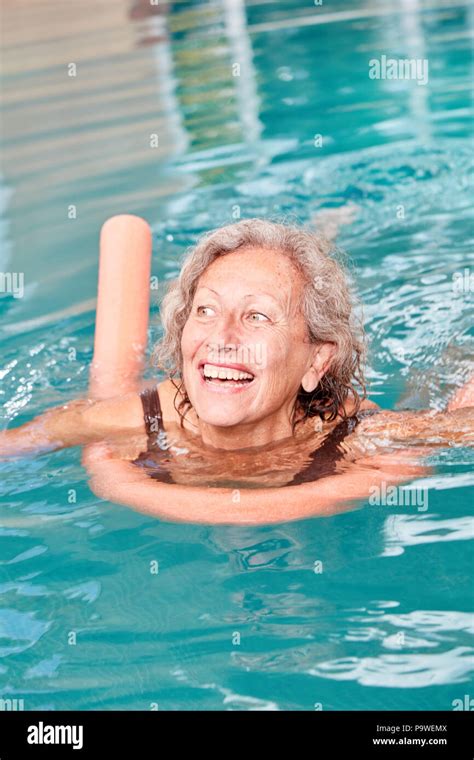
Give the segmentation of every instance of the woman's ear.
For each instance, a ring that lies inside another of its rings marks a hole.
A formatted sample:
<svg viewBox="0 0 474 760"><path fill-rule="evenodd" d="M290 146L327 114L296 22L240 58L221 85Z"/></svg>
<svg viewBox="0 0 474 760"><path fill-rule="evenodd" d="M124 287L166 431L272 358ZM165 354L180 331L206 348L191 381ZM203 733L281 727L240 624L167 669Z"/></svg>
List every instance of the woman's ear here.
<svg viewBox="0 0 474 760"><path fill-rule="evenodd" d="M327 373L337 349L337 344L330 342L326 342L318 345L315 349L311 366L303 377L301 382L303 389L307 392L311 392L316 389L321 379Z"/></svg>

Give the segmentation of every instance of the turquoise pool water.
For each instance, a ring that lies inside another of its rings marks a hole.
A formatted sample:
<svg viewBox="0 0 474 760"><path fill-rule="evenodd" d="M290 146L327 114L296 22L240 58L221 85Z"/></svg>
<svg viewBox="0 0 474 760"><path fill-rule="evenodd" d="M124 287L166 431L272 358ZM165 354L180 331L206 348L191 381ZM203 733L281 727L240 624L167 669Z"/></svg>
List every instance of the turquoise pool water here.
<svg viewBox="0 0 474 760"><path fill-rule="evenodd" d="M242 216L280 216L307 223L316 212L351 202L359 207L353 222L342 230L339 244L351 254L372 346L368 371L372 398L383 407L440 408L472 360L472 158L470 148L473 14L466 3L382 3L328 2L318 8L301 0L224 2L171 2L162 14L144 16L145 3L38 3L25 14L18 6L5 9L2 201L0 271L24 273L24 297L1 293L1 403L4 425L22 423L46 408L86 393L93 338L99 228L108 215L134 212L147 218L154 230L154 273L162 286L178 271L180 255L201 231ZM22 699L25 709L210 709L215 710L452 709L453 700L472 694L472 519L474 456L472 449L455 448L430 457L437 470L429 479L429 509L362 504L359 510L333 517L259 528L213 527L168 524L98 500L88 488L78 448L1 464L0 551L0 697ZM429 60L429 83L369 79L368 59L384 55ZM159 335L155 301L149 344ZM76 64L76 77L65 73L71 61Z"/></svg>

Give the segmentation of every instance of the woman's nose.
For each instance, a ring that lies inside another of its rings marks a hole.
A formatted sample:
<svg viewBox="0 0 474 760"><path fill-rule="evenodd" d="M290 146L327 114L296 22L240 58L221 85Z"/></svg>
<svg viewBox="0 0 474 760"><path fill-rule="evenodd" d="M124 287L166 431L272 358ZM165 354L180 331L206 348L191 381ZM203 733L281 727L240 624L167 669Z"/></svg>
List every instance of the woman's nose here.
<svg viewBox="0 0 474 760"><path fill-rule="evenodd" d="M235 342L235 340L241 333L241 327L238 314L228 313L220 316L220 317L215 325L215 337L225 342Z"/></svg>
<svg viewBox="0 0 474 760"><path fill-rule="evenodd" d="M211 333L208 337L208 345L214 351L226 351L235 350L241 342L241 329L238 318L234 315L230 314L221 317L214 325Z"/></svg>

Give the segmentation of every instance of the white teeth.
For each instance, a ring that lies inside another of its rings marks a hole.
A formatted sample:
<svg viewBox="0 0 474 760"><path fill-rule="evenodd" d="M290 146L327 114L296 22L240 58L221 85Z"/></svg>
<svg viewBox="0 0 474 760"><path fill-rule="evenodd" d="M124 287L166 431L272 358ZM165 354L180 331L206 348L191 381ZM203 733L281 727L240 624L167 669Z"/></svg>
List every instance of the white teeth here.
<svg viewBox="0 0 474 760"><path fill-rule="evenodd" d="M253 380L253 375L246 372L236 370L231 368L217 367L215 365L205 364L203 367L204 376L210 378L218 378L224 380L232 380L236 381L249 379L247 380Z"/></svg>

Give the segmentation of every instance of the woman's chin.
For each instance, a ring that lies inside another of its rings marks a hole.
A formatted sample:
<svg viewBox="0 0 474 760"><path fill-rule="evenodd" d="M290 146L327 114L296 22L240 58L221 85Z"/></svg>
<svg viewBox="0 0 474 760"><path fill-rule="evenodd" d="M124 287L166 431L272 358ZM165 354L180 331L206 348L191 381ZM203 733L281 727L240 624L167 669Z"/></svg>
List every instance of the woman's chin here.
<svg viewBox="0 0 474 760"><path fill-rule="evenodd" d="M213 416L210 416L204 419L200 416L200 423L207 425L216 429L227 429L243 424L240 418L237 419L221 418Z"/></svg>
<svg viewBox="0 0 474 760"><path fill-rule="evenodd" d="M240 424L244 425L247 421L247 417L242 408L233 408L229 405L215 406L211 407L207 404L202 404L196 410L201 423L215 427L230 428Z"/></svg>

